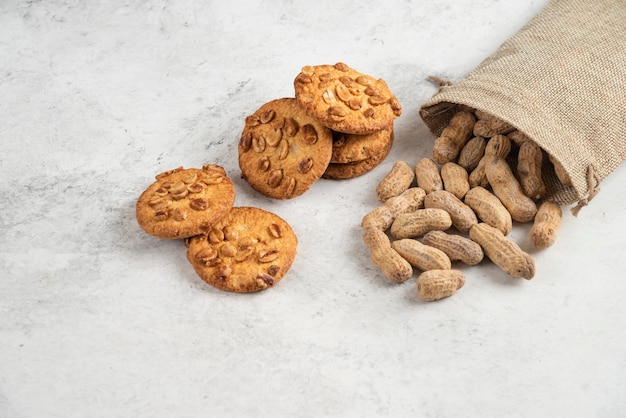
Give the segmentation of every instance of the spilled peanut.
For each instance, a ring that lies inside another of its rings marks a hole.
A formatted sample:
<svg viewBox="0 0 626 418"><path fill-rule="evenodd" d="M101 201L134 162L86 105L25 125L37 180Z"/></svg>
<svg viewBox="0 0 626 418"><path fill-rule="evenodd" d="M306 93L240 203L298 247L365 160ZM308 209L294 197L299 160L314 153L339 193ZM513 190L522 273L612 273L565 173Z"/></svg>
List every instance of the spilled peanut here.
<svg viewBox="0 0 626 418"><path fill-rule="evenodd" d="M535 274L535 263L532 257L521 249L515 242L506 238L501 231L485 223L478 223L471 228L469 232L471 239L476 242L482 247L485 254L492 262L513 277L522 278L529 280L533 278Z"/></svg>
<svg viewBox="0 0 626 418"><path fill-rule="evenodd" d="M428 158L423 158L416 163L415 170L415 175L417 186L423 189L427 194L439 190L443 190L443 184L439 169L435 161Z"/></svg>
<svg viewBox="0 0 626 418"><path fill-rule="evenodd" d="M433 149L433 158L435 162L442 164L454 160L458 155L461 149L470 138L472 134L476 118L470 111L458 111L452 118L448 126L444 128L441 134L435 141Z"/></svg>
<svg viewBox="0 0 626 418"><path fill-rule="evenodd" d="M483 259L484 253L479 244L463 236L454 234L449 234L443 231L430 231L424 235L422 242L427 245L434 247L442 251L448 256L451 261L460 261L468 265L475 265L480 263Z"/></svg>
<svg viewBox="0 0 626 418"><path fill-rule="evenodd" d="M412 266L392 248L388 237L385 232L377 228L366 228L364 231L363 240L370 251L370 258L374 265L378 267L386 278L391 281L397 283L401 283L407 280L412 276L413 272Z"/></svg>
<svg viewBox="0 0 626 418"><path fill-rule="evenodd" d="M535 202L530 198L524 194L520 184L514 175L509 165L503 158L497 157L491 157L485 165L485 171L488 181L492 188L493 192L507 209L514 221L523 222L530 222L534 219L537 209Z"/></svg>
<svg viewBox="0 0 626 418"><path fill-rule="evenodd" d="M452 226L452 220L448 212L442 209L436 208L426 208L407 213L399 214L394 220L389 231L394 239L411 238L421 236L430 231L435 230L446 230Z"/></svg>
<svg viewBox="0 0 626 418"><path fill-rule="evenodd" d="M441 176L443 183L443 188L451 193L460 199L463 199L465 195L470 188L469 184L467 171L461 166L453 162L447 162L441 168Z"/></svg>
<svg viewBox="0 0 626 418"><path fill-rule="evenodd" d="M511 215L499 199L492 193L480 185L471 189L466 193L464 201L476 214L482 221L490 225L499 229L504 235L508 235L512 229L512 220Z"/></svg>
<svg viewBox="0 0 626 418"><path fill-rule="evenodd" d="M470 174L478 165L485 152L487 141L485 138L477 136L468 141L461 150L457 162L461 166Z"/></svg>
<svg viewBox="0 0 626 418"><path fill-rule="evenodd" d="M464 286L465 282L465 275L460 270L429 270L420 274L416 282L417 292L420 298L426 301L434 301L451 296Z"/></svg>
<svg viewBox="0 0 626 418"><path fill-rule="evenodd" d="M467 233L472 226L478 222L475 214L472 209L451 193L445 190L439 190L426 195L424 203L425 208L441 209L446 211L450 217L453 225L459 232Z"/></svg>
<svg viewBox="0 0 626 418"><path fill-rule="evenodd" d="M413 266L418 268L423 271L439 269L443 270L451 268L451 261L447 254L436 248L422 243L414 239L400 239L392 242L392 248L395 250Z"/></svg>
<svg viewBox="0 0 626 418"><path fill-rule="evenodd" d="M411 174L405 161L398 162L376 189L377 199L384 203L364 216L361 222L372 260L389 280L400 283L406 281L413 273L413 268L421 271L416 284L419 296L424 300L432 301L450 296L466 283L464 273L453 268L456 261L469 266L480 264L486 257L510 276L530 280L536 275L536 268L534 258L508 237L516 222L533 223L528 234L529 240L536 248L546 248L554 244L562 219L561 206L548 201L544 175L555 177L565 186L572 184L562 165L522 131L502 120L485 112L461 106L434 142L432 158L419 158ZM554 173L542 171L551 165ZM418 187L410 187L413 180Z"/></svg>
<svg viewBox="0 0 626 418"><path fill-rule="evenodd" d="M400 195L403 192L408 189L414 178L413 170L409 164L404 161L398 161L393 166L391 170L380 181L376 188L376 196L379 201L384 202L392 197Z"/></svg>
<svg viewBox="0 0 626 418"><path fill-rule="evenodd" d="M539 207L532 227L529 232L529 239L536 248L543 249L547 248L554 244L562 219L562 211L559 205L553 202L545 201Z"/></svg>
<svg viewBox="0 0 626 418"><path fill-rule="evenodd" d="M362 228L375 227L385 231L390 228L396 216L402 213L411 212L423 207L424 198L426 194L423 189L416 187L411 187L400 194L400 195L389 198L383 205L379 206L368 213L363 218L361 224Z"/></svg>
<svg viewBox="0 0 626 418"><path fill-rule="evenodd" d="M505 159L508 155L510 153L511 147L510 139L504 135L496 135L487 141L484 154L477 166L469 175L469 182L471 187L479 186L484 187L488 187L488 178L487 180L485 169L487 162L495 157L499 157Z"/></svg>
<svg viewBox="0 0 626 418"><path fill-rule="evenodd" d="M532 141L525 141L519 146L518 156L517 171L524 194L529 197L535 200L541 199L546 192L546 187L542 177L542 173L543 153L539 145Z"/></svg>

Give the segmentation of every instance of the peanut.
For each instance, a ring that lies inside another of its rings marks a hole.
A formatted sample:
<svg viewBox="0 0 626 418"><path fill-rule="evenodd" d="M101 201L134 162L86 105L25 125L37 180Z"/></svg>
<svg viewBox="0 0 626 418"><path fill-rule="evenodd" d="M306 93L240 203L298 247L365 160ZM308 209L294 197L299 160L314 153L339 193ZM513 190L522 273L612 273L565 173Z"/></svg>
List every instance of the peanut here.
<svg viewBox="0 0 626 418"><path fill-rule="evenodd" d="M431 158L423 158L417 162L415 166L415 175L417 186L423 189L427 194L434 191L443 189L443 184L437 164Z"/></svg>
<svg viewBox="0 0 626 418"><path fill-rule="evenodd" d="M480 220L490 225L499 229L504 235L508 235L512 229L512 220L511 215L498 197L493 194L482 186L478 186L471 189L466 193L464 201L476 214Z"/></svg>
<svg viewBox="0 0 626 418"><path fill-rule="evenodd" d="M472 209L451 193L445 190L441 190L427 194L424 201L424 206L426 209L430 208L443 209L449 214L452 221L452 225L459 231L464 233L468 232L471 227L478 222L475 214Z"/></svg>
<svg viewBox="0 0 626 418"><path fill-rule="evenodd" d="M501 134L507 134L515 129L512 125L494 116L488 115L480 115L483 117L478 119L474 126L473 130L474 136L480 136L489 138Z"/></svg>
<svg viewBox="0 0 626 418"><path fill-rule="evenodd" d="M515 130L507 134L510 140L518 146L521 146L521 144L531 139L528 136L522 132L518 130Z"/></svg>
<svg viewBox="0 0 626 418"><path fill-rule="evenodd" d="M423 271L438 269L451 269L451 261L447 255L442 251L434 247L426 245L414 239L407 238L393 241L391 245L394 250L395 250L413 266L418 268Z"/></svg>
<svg viewBox="0 0 626 418"><path fill-rule="evenodd" d="M534 222L534 223L529 232L529 236L530 240L536 248L543 249L550 247L555 242L562 219L562 211L560 206L554 202L546 201L539 206Z"/></svg>
<svg viewBox="0 0 626 418"><path fill-rule="evenodd" d="M484 154L477 166L469 175L469 182L471 187L481 186L486 188L488 185L488 180L485 173L485 166L488 160L492 159L494 156L503 158L506 158L510 152L511 148L511 143L507 136L501 135L496 135L487 142Z"/></svg>
<svg viewBox="0 0 626 418"><path fill-rule="evenodd" d="M420 298L426 301L435 301L453 295L458 290L464 286L465 282L465 275L460 270L431 270L420 273L416 283L417 291Z"/></svg>
<svg viewBox="0 0 626 418"><path fill-rule="evenodd" d="M473 111L477 119L477 120L484 119L488 119L494 117L491 113L483 111L479 109L474 109Z"/></svg>
<svg viewBox="0 0 626 418"><path fill-rule="evenodd" d="M450 234L443 231L430 231L423 236L422 242L425 244L443 251L448 256L451 261L460 261L468 265L475 265L480 263L484 257L483 251L479 244L463 236Z"/></svg>
<svg viewBox="0 0 626 418"><path fill-rule="evenodd" d="M389 239L385 232L377 228L366 228L364 231L363 240L370 251L370 257L374 265L378 267L386 278L391 281L397 283L402 283L409 279L413 274L413 269L409 262L397 253L392 247Z"/></svg>
<svg viewBox="0 0 626 418"><path fill-rule="evenodd" d="M476 136L469 140L461 150L458 157L457 163L467 170L469 173L477 167L480 160L483 156L486 148L487 140L482 137Z"/></svg>
<svg viewBox="0 0 626 418"><path fill-rule="evenodd" d="M414 178L414 174L412 168L404 161L398 161L393 166L391 170L380 181L376 188L376 196L379 201L384 202L390 198L399 195L409 188Z"/></svg>
<svg viewBox="0 0 626 418"><path fill-rule="evenodd" d="M521 249L516 243L506 238L500 230L483 222L475 225L469 231L470 238L481 246L485 254L496 265L513 277L522 278L529 280L533 278L535 274L535 263L532 257Z"/></svg>
<svg viewBox="0 0 626 418"><path fill-rule="evenodd" d="M423 207L424 198L426 194L423 189L416 187L411 187L399 195L388 199L384 204L374 209L364 216L360 225L365 228L370 227L376 227L385 231L389 228L398 214L406 212L412 212Z"/></svg>
<svg viewBox="0 0 626 418"><path fill-rule="evenodd" d="M486 155L498 156L502 158L506 158L511 150L511 143L509 138L505 135L495 135L494 137L490 138L486 145L485 152Z"/></svg>
<svg viewBox="0 0 626 418"><path fill-rule="evenodd" d="M397 196L389 199L383 205L390 207L395 214L405 212L414 211L423 207L424 200L426 193L424 190L418 187L410 187L409 189Z"/></svg>
<svg viewBox="0 0 626 418"><path fill-rule="evenodd" d="M382 205L377 207L369 212L362 218L361 225L364 228L376 228L385 231L390 227L394 220L396 216L390 206Z"/></svg>
<svg viewBox="0 0 626 418"><path fill-rule="evenodd" d="M395 239L410 238L421 236L430 231L435 230L446 230L452 226L452 221L450 215L443 209L425 208L409 213L402 213L397 216L391 225L390 232Z"/></svg>
<svg viewBox="0 0 626 418"><path fill-rule="evenodd" d="M558 179L563 185L568 186L572 186L572 182L570 176L559 161L554 157L550 155L549 158L550 161L553 165L555 173Z"/></svg>
<svg viewBox="0 0 626 418"><path fill-rule="evenodd" d="M441 168L441 176L445 190L449 191L459 199L463 199L470 187L469 184L467 171L461 166L453 162L447 162Z"/></svg>
<svg viewBox="0 0 626 418"><path fill-rule="evenodd" d="M533 199L537 200L541 199L546 192L546 187L542 178L542 173L543 151L534 141L525 141L520 146L518 153L517 171L522 189L527 196Z"/></svg>
<svg viewBox="0 0 626 418"><path fill-rule="evenodd" d="M520 184L513 174L507 162L503 158L493 157L487 163L485 169L485 173L494 193L500 200L510 213L513 220L520 222L529 222L533 220L537 210L535 202L530 198L524 194Z"/></svg>
<svg viewBox="0 0 626 418"><path fill-rule="evenodd" d="M468 111L458 111L452 118L446 128L444 128L440 136L434 141L433 158L435 162L442 164L456 159L461 149L470 138L476 121L475 115Z"/></svg>

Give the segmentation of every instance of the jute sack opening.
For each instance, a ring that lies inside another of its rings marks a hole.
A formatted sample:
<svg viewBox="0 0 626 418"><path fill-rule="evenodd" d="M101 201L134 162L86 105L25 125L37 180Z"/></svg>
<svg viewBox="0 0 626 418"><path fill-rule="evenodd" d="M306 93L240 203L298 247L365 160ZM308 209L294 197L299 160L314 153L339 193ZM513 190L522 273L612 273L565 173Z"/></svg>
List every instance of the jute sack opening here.
<svg viewBox="0 0 626 418"><path fill-rule="evenodd" d="M553 0L529 22L461 81L453 85L442 85L439 91L420 108L420 115L432 133L437 137L453 116L463 105L490 113L509 123L530 137L564 167L572 181L572 187L562 185L553 173L548 173L544 180L548 190L546 198L563 205L578 204L571 210L575 215L598 193L600 183L626 159L626 0Z"/></svg>

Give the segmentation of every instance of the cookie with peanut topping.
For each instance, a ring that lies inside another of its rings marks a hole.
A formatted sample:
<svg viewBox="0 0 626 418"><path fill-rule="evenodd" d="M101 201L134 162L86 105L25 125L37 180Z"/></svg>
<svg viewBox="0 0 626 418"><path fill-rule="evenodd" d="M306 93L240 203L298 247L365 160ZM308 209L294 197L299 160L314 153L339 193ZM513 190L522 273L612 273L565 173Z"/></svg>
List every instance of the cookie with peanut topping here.
<svg viewBox="0 0 626 418"><path fill-rule="evenodd" d="M274 213L255 207L235 207L206 234L192 237L186 240L187 250L187 258L200 278L211 286L222 290L241 293L255 292L270 288L280 281L290 268L296 256L298 240L291 226L283 219Z"/></svg>
<svg viewBox="0 0 626 418"><path fill-rule="evenodd" d="M304 66L294 81L295 97L299 104L306 109L307 113L319 121L325 126L335 131L353 134L366 134L388 128L397 117L401 115L402 109L401 105L384 80L360 72L340 62L334 65Z"/></svg>
<svg viewBox="0 0 626 418"><path fill-rule="evenodd" d="M136 216L139 226L150 235L166 239L181 239L204 233L214 224L230 211L233 206L235 198L235 191L234 184L221 166L213 164L206 164L201 169L180 167L156 175L156 181L143 192L136 203Z"/></svg>
<svg viewBox="0 0 626 418"><path fill-rule="evenodd" d="M266 103L245 119L245 125L238 144L238 159L242 176L254 189L267 196L278 199L290 199L300 195L310 188L313 183L321 177L330 161L332 153L332 135L330 130L311 117L299 106L294 98L280 98Z"/></svg>
<svg viewBox="0 0 626 418"><path fill-rule="evenodd" d="M333 150L330 163L348 164L360 162L369 158L377 156L385 152L393 141L394 136L392 127L368 134L360 135L349 134L333 131Z"/></svg>
<svg viewBox="0 0 626 418"><path fill-rule="evenodd" d="M346 163L335 163L331 162L322 176L323 179L340 180L344 180L354 178L370 172L384 161L389 154L393 144L393 130L391 133L390 140L383 149L380 149L377 153L373 154L367 158L359 161Z"/></svg>

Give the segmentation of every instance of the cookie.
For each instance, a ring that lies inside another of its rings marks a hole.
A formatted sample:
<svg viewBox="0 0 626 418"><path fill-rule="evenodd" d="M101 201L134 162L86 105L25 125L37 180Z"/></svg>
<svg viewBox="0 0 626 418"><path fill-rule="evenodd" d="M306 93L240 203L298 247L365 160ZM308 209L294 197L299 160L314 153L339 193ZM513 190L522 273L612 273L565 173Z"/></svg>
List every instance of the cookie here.
<svg viewBox="0 0 626 418"><path fill-rule="evenodd" d="M294 80L295 97L299 104L313 117L325 126L335 131L353 134L367 134L390 127L395 118L401 115L402 111L401 105L395 96L389 89L385 81L359 72L340 62L334 65L305 66Z"/></svg>
<svg viewBox="0 0 626 418"><path fill-rule="evenodd" d="M393 133L392 131L389 143L377 154L373 155L366 159L352 163L330 163L322 177L323 179L340 180L349 179L360 176L369 172L379 165L389 154L393 144Z"/></svg>
<svg viewBox="0 0 626 418"><path fill-rule="evenodd" d="M280 281L291 266L295 258L298 244L297 237L288 223L278 215L256 207L234 207L222 220L215 225L209 233L199 236L195 236L187 240L187 258L200 278L210 285L222 290L243 293L260 291L271 287Z"/></svg>
<svg viewBox="0 0 626 418"><path fill-rule="evenodd" d="M361 135L346 134L341 132L333 131L333 150L330 163L341 163L343 164L354 163L365 160L371 157L375 156L384 151L384 150L393 139L393 129L389 128L369 134Z"/></svg>
<svg viewBox="0 0 626 418"><path fill-rule="evenodd" d="M310 188L313 183L321 177L330 161L332 153L332 132L311 117L299 106L294 98L283 98L270 101L263 105L253 114L246 118L244 128L238 144L239 164L243 178L257 191L269 197L280 199L290 199L300 195Z"/></svg>
<svg viewBox="0 0 626 418"><path fill-rule="evenodd" d="M143 230L149 234L163 239L181 239L204 233L232 209L235 198L235 191L234 184L221 166L213 164L205 164L202 169L194 168L185 169L181 167L158 174L155 182L146 189L140 196L136 204L136 216L138 223Z"/></svg>

